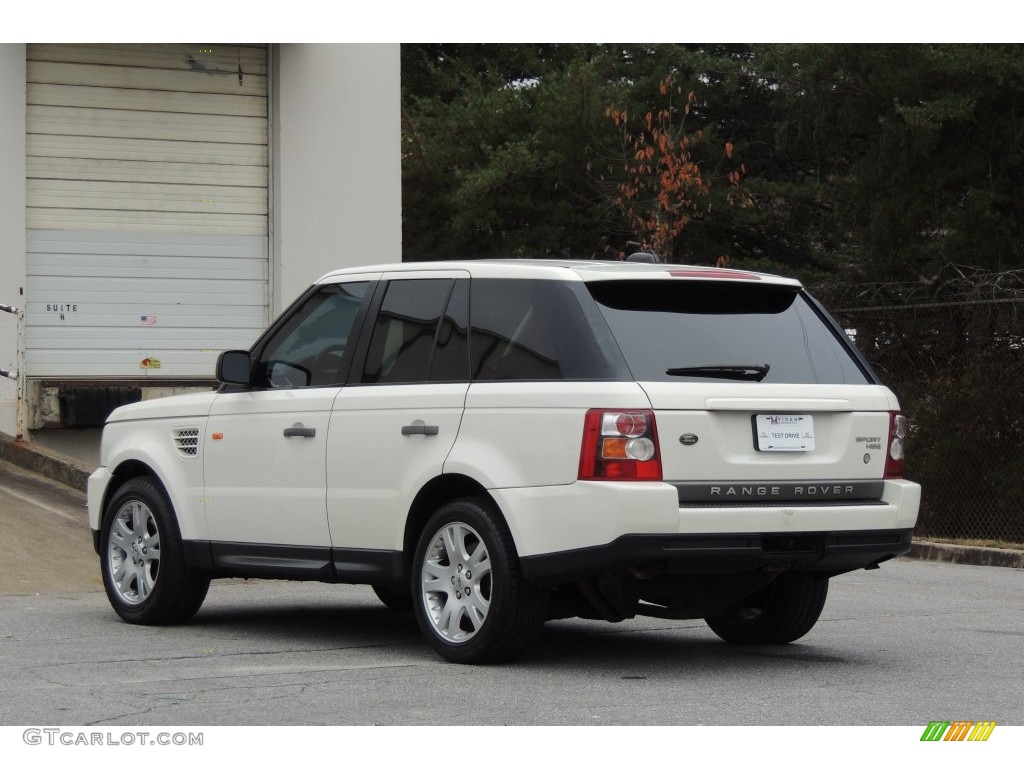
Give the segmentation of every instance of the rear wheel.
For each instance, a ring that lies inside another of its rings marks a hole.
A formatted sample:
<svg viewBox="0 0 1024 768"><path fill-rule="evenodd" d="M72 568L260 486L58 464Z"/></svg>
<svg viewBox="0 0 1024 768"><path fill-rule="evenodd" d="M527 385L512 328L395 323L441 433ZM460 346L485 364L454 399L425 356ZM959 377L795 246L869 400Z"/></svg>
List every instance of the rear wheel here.
<svg viewBox="0 0 1024 768"><path fill-rule="evenodd" d="M210 582L209 576L187 567L177 522L163 488L150 477L137 477L128 481L114 494L106 508L101 536L101 567L105 591L115 612L126 622L141 624L171 624L185 622L196 613L205 598Z"/></svg>
<svg viewBox="0 0 1024 768"><path fill-rule="evenodd" d="M784 644L794 641L805 635L816 623L825 604L828 588L828 579L804 573L785 573L770 584L721 614L706 619L708 626L722 639L732 643L754 645Z"/></svg>
<svg viewBox="0 0 1024 768"><path fill-rule="evenodd" d="M541 629L547 609L548 593L523 579L511 536L498 512L485 500L466 498L446 504L431 517L421 535L416 549L413 570L414 610L423 634L439 654L447 660L460 663L486 663L508 660L521 654Z"/></svg>

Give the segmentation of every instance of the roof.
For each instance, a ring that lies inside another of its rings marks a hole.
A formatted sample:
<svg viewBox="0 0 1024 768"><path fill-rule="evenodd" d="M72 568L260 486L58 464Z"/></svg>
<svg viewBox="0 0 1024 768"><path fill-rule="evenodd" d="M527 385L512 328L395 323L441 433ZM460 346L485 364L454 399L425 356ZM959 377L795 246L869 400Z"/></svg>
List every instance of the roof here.
<svg viewBox="0 0 1024 768"><path fill-rule="evenodd" d="M474 260L396 263L364 266L335 270L323 276L318 282L332 282L338 278L356 275L381 274L405 274L425 277L432 273L453 273L482 278L532 278L592 281L590 280L677 279L701 281L734 281L748 283L754 281L770 284L800 286L798 280L767 274L738 270L676 264L657 264L614 261L519 259L484 259Z"/></svg>

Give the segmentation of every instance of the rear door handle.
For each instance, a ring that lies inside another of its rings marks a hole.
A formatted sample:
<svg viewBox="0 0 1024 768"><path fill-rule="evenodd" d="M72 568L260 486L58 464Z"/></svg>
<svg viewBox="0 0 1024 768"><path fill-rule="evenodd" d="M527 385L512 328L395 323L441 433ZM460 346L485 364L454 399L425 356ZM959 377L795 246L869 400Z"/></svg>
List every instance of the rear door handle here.
<svg viewBox="0 0 1024 768"><path fill-rule="evenodd" d="M296 424L291 427L285 428L282 434L286 437L299 437L310 438L315 437L316 432L315 428L307 428L300 424Z"/></svg>
<svg viewBox="0 0 1024 768"><path fill-rule="evenodd" d="M424 435L435 436L439 434L439 429L437 425L427 425L420 423L413 423L415 424L401 426L401 435Z"/></svg>

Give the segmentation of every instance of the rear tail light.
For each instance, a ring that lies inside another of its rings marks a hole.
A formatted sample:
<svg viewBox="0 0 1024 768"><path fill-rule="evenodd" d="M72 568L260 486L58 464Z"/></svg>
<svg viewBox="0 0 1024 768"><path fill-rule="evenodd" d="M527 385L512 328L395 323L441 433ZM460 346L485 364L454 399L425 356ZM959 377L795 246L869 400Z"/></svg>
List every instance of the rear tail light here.
<svg viewBox="0 0 1024 768"><path fill-rule="evenodd" d="M888 479L899 479L903 477L904 469L904 446L908 431L907 419L898 412L890 412L890 422L889 435L884 473L884 477Z"/></svg>
<svg viewBox="0 0 1024 768"><path fill-rule="evenodd" d="M579 471L579 480L662 480L662 472L654 414L651 410L619 410L591 409L586 413Z"/></svg>

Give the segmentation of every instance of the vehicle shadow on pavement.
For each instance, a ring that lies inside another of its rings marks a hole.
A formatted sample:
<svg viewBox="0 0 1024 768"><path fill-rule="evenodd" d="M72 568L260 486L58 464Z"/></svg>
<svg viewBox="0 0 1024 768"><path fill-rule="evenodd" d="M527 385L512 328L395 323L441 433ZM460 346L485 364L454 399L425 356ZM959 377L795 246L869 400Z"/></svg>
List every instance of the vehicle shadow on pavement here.
<svg viewBox="0 0 1024 768"><path fill-rule="evenodd" d="M643 674L644 669L657 668L659 673L713 665L755 667L788 667L795 665L870 664L872 659L853 654L849 657L829 653L811 637L796 643L776 646L747 646L727 644L715 637L701 621L655 623L645 619L617 624L572 619L548 622L534 644L513 665L526 669L563 668L567 665L590 672L613 671L620 675ZM432 653L420 633L412 613L397 612L379 605L352 605L341 598L335 603L308 605L254 605L222 604L202 609L188 625L207 634L258 638L262 643L323 649L390 647L416 651L416 657L446 663Z"/></svg>
<svg viewBox="0 0 1024 768"><path fill-rule="evenodd" d="M773 665L839 664L862 663L855 657L846 657L827 652L823 646L815 644L812 636L792 644L764 646L730 644L720 640L701 622L675 622L653 627L649 625L630 627L629 622L613 625L573 620L569 622L548 622L542 635L522 661L533 666L562 666L567 662L594 670L605 668L621 671L644 666L656 666L659 672L689 668L722 662L732 667L738 664L754 666Z"/></svg>

